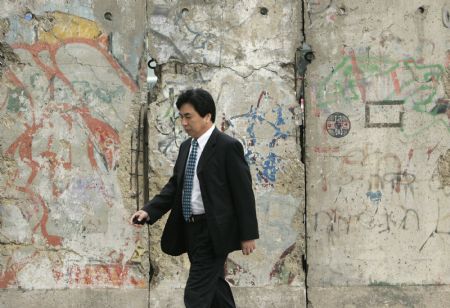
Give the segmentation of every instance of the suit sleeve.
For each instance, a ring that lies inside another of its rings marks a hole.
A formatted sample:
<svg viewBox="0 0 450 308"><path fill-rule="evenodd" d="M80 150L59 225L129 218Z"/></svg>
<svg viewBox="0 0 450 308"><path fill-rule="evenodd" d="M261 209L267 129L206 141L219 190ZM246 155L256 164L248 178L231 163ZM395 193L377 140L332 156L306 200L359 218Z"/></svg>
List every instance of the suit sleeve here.
<svg viewBox="0 0 450 308"><path fill-rule="evenodd" d="M175 167L174 169L174 173L158 195L157 195L146 204L143 206L142 210L146 211L149 215L149 219L148 223L151 224L155 223L159 219L172 208L177 190L176 183L177 182L176 178Z"/></svg>
<svg viewBox="0 0 450 308"><path fill-rule="evenodd" d="M244 156L243 146L239 141L235 140L229 147L227 151L227 167L227 176L233 202L237 216L240 232L241 241L247 240L251 240L259 238L258 226L256 214L255 199L252 187L252 180L249 167Z"/></svg>

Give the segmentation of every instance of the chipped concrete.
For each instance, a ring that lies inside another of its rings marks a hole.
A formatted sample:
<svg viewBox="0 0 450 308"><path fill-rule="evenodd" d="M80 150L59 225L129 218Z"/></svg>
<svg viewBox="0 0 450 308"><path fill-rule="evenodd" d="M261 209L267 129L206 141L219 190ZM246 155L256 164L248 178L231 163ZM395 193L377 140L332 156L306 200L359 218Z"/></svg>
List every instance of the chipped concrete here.
<svg viewBox="0 0 450 308"><path fill-rule="evenodd" d="M0 78L2 77L3 73L3 72L9 65L13 65L19 63L19 58L17 55L10 46L6 43L0 42Z"/></svg>
<svg viewBox="0 0 450 308"><path fill-rule="evenodd" d="M450 186L450 150L447 150L445 153L440 156L437 163L438 165L437 170L438 168L439 179L443 187L448 186Z"/></svg>

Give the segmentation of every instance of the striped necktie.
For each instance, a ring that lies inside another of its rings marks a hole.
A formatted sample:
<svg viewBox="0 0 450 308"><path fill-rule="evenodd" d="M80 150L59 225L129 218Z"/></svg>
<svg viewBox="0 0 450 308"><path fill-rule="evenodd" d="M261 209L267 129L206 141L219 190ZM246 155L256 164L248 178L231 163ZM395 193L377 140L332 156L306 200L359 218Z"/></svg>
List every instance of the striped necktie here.
<svg viewBox="0 0 450 308"><path fill-rule="evenodd" d="M192 214L191 201L193 186L194 175L195 173L195 168L197 153L198 144L197 140L193 139L191 145L191 151L188 159L185 171L184 182L183 186L182 209L184 218L187 222Z"/></svg>

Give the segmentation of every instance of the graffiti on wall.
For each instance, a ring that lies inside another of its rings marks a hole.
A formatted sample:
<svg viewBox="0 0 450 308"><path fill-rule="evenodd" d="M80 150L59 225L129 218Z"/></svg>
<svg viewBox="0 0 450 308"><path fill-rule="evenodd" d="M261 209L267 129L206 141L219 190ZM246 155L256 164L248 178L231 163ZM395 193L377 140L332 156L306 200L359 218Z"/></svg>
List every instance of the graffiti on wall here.
<svg viewBox="0 0 450 308"><path fill-rule="evenodd" d="M341 211L336 208L331 208L327 210L318 211L314 213L313 224L313 230L316 232L326 232L329 241L333 244L335 239L341 236L346 235L352 232L359 232L363 229L373 231L375 231L380 234L386 232L390 232L394 230L415 231L421 230L420 219L417 210L410 208L405 208L400 206L390 207L383 207L382 211L379 208L375 209L367 206L357 212L351 213L347 211Z"/></svg>
<svg viewBox="0 0 450 308"><path fill-rule="evenodd" d="M251 105L248 112L241 114L229 116L223 113L221 119L217 116L217 126L220 130L230 134L239 139L244 146L246 159L251 166L255 167L257 184L267 187L272 187L276 181L278 173L282 165L281 158L277 150L281 140L286 140L290 135L288 125L286 125L286 116L293 116L293 109L287 108L289 115L286 114L286 110L280 105L274 102L274 98L269 95L269 92L264 90L260 94L255 105ZM170 87L169 92L170 97L158 103L164 107L158 109L155 121L155 128L163 136L158 142L158 148L160 152L174 161L178 152L178 148L182 141L186 139L186 135L178 121L179 116L175 106L174 89ZM244 135L239 131L244 127Z"/></svg>
<svg viewBox="0 0 450 308"><path fill-rule="evenodd" d="M446 190L440 184L437 170L429 179L430 174L424 170L414 171L417 162L411 163L416 156L426 166L443 146L438 142L427 146L418 148L411 147L402 151L389 151L382 145L366 144L362 147L316 146L313 150L318 155L331 157L339 163L335 177L321 169L319 186L323 192L338 190L335 202L328 209L315 212L313 223L315 232L327 231L330 241L340 234L347 234L353 231L366 229L381 233L396 230L423 230L426 222L422 222L421 196L416 190L424 181L428 181L441 192ZM363 113L364 127L368 129L377 128L399 128L401 136L411 138L432 128L442 128L445 132L450 130L450 116L446 88L449 65L448 58L442 64L425 64L425 60L409 58L400 60L392 60L387 57L371 55L369 49L359 53L345 49L343 58L319 84L312 87L313 114L318 118L322 113L330 114L338 110L351 110L356 113ZM406 111L423 114L424 121L408 125L408 131L404 128ZM353 190L357 188L351 200L354 204L345 208L335 205L342 198L342 204L348 204L348 189ZM336 189L329 190L334 184Z"/></svg>
<svg viewBox="0 0 450 308"><path fill-rule="evenodd" d="M351 128L351 123L349 119L346 115L342 113L337 112L332 114L327 118L326 123L326 127L327 131L332 137L339 138L345 137L349 132Z"/></svg>
<svg viewBox="0 0 450 308"><path fill-rule="evenodd" d="M450 155L439 154L438 149L439 143L427 147L418 149L411 148L403 153L399 152L393 153L388 151L384 152L371 144L367 144L362 147L350 148L344 152L338 147L316 148L317 155L329 155L340 158L340 165L336 173L340 175L331 179L322 174L322 182L321 186L324 192L329 190L337 193L334 202L329 208L313 212L312 223L314 232L326 233L332 244L338 237L363 230L373 231L379 234L402 231L423 231L432 228L435 235L440 236L447 235L450 224L448 207L441 200L446 200L450 193L448 163ZM416 164L414 156L425 165L417 174L412 170ZM418 187L426 187L427 182L431 194L427 196L417 193ZM434 221L424 218L433 212L432 218L436 217L436 226L432 225ZM338 191L329 189L334 185L338 186ZM348 192L357 188L350 198ZM437 163L434 169L429 164ZM345 207L335 205L345 203ZM424 244L420 249L424 249Z"/></svg>
<svg viewBox="0 0 450 308"><path fill-rule="evenodd" d="M410 58L399 60L392 60L386 57L372 55L367 51L358 54L353 50L344 50L342 59L318 85L312 88L313 94L314 113L319 116L321 112L330 113L337 107L342 108L346 106L358 109L361 104L365 109L366 127L402 127L404 109L410 109L417 112L429 114L432 118L432 123L422 127L411 133L403 132L409 136L413 136L436 125L441 125L450 131L450 118L444 118L440 116L445 94L442 89L443 81L446 76L446 66L439 64L425 64L423 59L416 59ZM393 113L392 118L385 123L371 120L377 107L383 106L383 114ZM398 105L402 106L399 110Z"/></svg>
<svg viewBox="0 0 450 308"><path fill-rule="evenodd" d="M364 229L374 231L379 233L390 232L394 230L421 230L420 213L415 201L416 195L415 187L416 181L416 174L410 170L410 165L414 155L413 148L402 155L398 153L385 152L370 144L366 144L362 147L351 148L342 153L339 148L317 149L316 153L322 156L330 154L334 156L339 153L340 164L334 177L329 179L325 173L321 175L321 187L323 192L327 192L331 185L339 187L334 204L339 204L341 199L344 205L349 202L348 191L357 188L357 191L352 198L354 206L348 206L346 210L334 205L327 210L321 210L314 213L313 228L315 232L327 232L329 240L333 242L336 237L348 234L353 231ZM362 194L358 193L359 190L363 190Z"/></svg>
<svg viewBox="0 0 450 308"><path fill-rule="evenodd" d="M399 128L403 127L403 119L404 111L398 112L398 117L392 121L385 120L382 122L374 122L371 117L371 112L374 106L384 106L382 107L389 106L387 107L393 106L401 106L405 103L402 101L397 101L392 101L370 102L366 102L365 107L365 128L393 127L397 127ZM386 110L382 108L381 112L386 112Z"/></svg>
<svg viewBox="0 0 450 308"><path fill-rule="evenodd" d="M273 185L277 178L277 174L281 166L281 158L276 150L281 140L286 140L290 134L285 121L286 114L282 106L274 102L268 91L262 91L259 96L255 106L251 105L249 111L240 115L228 116L223 113L221 127L221 131L227 131L232 134L241 139L245 149L245 156L249 164L255 167L257 182L263 186L269 187ZM236 127L245 127L246 137L240 137L236 132Z"/></svg>
<svg viewBox="0 0 450 308"><path fill-rule="evenodd" d="M108 286L127 284L140 286L144 284L142 277L134 277L129 270L128 257L132 252L121 251L126 243L115 243L116 247L98 246L98 233L125 232L128 241L137 240L133 234L113 224L122 224L127 228L125 218L114 217L120 215L120 189L115 171L119 161L120 131L123 127L129 105L138 87L108 50L108 38L93 21L67 14L55 12L52 19L54 24L48 29L39 29L36 43L31 44L17 43L12 45L14 52L20 57L21 65L12 66L5 73L0 104L3 119L11 119L2 129L7 132L2 139L5 155L16 160L17 168L7 180L7 187L28 198L30 204L21 206L19 218L29 226L23 237L37 249L26 258L21 258L20 245L14 250L4 263L6 267L0 276L0 286L4 288L16 284L19 273L27 265L38 261L46 250L39 247L76 252L76 261L52 262L46 275L52 276L56 284L61 286L98 284ZM80 255L89 259L104 260L95 265L81 259ZM4 219L13 212L3 210L2 215Z"/></svg>

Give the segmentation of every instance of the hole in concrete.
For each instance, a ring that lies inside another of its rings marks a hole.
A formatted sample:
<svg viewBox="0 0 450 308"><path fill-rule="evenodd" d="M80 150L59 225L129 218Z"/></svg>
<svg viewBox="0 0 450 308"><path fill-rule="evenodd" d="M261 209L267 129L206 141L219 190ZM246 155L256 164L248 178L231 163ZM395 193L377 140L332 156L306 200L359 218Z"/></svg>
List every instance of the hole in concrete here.
<svg viewBox="0 0 450 308"><path fill-rule="evenodd" d="M104 18L107 20L112 21L112 13L111 12L107 12L104 14Z"/></svg>
<svg viewBox="0 0 450 308"><path fill-rule="evenodd" d="M24 16L24 19L28 21L31 21L33 18L33 14L30 12L26 12Z"/></svg>
<svg viewBox="0 0 450 308"><path fill-rule="evenodd" d="M442 17L444 25L448 28L450 28L450 7L444 7L442 11L443 15Z"/></svg>
<svg viewBox="0 0 450 308"><path fill-rule="evenodd" d="M340 8L339 6L339 14L341 15L345 15L346 13L346 7L345 6L341 6Z"/></svg>
<svg viewBox="0 0 450 308"><path fill-rule="evenodd" d="M268 13L268 9L265 7L261 7L260 10L260 14L263 15L267 15Z"/></svg>
<svg viewBox="0 0 450 308"><path fill-rule="evenodd" d="M421 14L425 13L425 8L422 6L420 6L417 11Z"/></svg>
<svg viewBox="0 0 450 308"><path fill-rule="evenodd" d="M189 9L185 8L184 7L181 11L182 16L186 16L189 12Z"/></svg>
<svg viewBox="0 0 450 308"><path fill-rule="evenodd" d="M148 60L147 64L149 68L154 69L156 68L156 62L153 58L149 60Z"/></svg>

